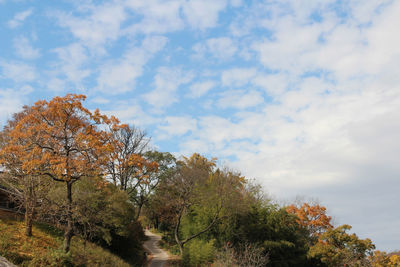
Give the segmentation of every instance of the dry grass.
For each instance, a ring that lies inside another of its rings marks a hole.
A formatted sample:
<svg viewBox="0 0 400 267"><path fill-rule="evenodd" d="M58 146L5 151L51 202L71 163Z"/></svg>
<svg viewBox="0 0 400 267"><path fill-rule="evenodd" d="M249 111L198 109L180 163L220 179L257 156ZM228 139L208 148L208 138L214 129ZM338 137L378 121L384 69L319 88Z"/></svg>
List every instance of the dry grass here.
<svg viewBox="0 0 400 267"><path fill-rule="evenodd" d="M22 266L130 266L116 256L96 245L89 242L85 242L77 236L73 238L71 244L71 254L66 254L62 252L62 246L63 236L62 231L45 224L34 224L33 229L33 236L29 237L25 236L25 226L21 217L12 213L0 210L0 254L15 264Z"/></svg>

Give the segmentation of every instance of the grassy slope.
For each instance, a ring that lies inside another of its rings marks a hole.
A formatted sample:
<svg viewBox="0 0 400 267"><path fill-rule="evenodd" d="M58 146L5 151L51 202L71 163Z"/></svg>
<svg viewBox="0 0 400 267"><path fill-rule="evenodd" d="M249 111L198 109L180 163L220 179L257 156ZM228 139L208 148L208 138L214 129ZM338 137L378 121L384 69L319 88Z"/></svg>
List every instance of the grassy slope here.
<svg viewBox="0 0 400 267"><path fill-rule="evenodd" d="M0 210L0 255L6 258L10 261L21 266L130 266L126 262L95 244L89 242L85 242L78 237L73 237L71 245L71 253L66 255L62 252L63 236L62 232L47 225L36 223L33 228L33 237L28 237L24 235L25 227L21 218L11 213Z"/></svg>

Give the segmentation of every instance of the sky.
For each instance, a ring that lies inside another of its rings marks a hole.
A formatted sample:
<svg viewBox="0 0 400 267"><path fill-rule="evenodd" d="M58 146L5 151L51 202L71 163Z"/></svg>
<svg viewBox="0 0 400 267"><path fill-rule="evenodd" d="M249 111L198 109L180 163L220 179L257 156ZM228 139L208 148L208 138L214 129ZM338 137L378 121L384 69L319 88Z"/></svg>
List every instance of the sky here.
<svg viewBox="0 0 400 267"><path fill-rule="evenodd" d="M361 238L372 238L378 249L389 250L400 249L400 95L400 1L374 0L302 0L257 0L126 0L104 1L0 0L0 125L4 125L7 120L24 105L31 105L38 100L74 93L87 95L86 106L117 117L123 122L133 124L147 131L155 148L181 155L189 155L195 152L212 157L262 184L267 193L282 201L292 201L297 197L317 200L327 208L337 224L350 224Z"/></svg>

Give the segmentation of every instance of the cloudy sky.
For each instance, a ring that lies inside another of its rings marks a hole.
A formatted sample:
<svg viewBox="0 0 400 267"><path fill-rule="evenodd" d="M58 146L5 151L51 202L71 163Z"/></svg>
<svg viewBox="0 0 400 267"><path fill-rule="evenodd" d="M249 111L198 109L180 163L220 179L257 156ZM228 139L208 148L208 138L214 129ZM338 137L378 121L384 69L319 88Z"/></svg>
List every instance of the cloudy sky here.
<svg viewBox="0 0 400 267"><path fill-rule="evenodd" d="M349 223L360 237L371 237L379 249L400 249L400 50L400 1L372 0L336 1L292 0L259 1L241 0L162 0L69 1L0 0L0 125L25 104L32 104L37 100L73 92L88 95L86 106L115 115L125 122L140 126L152 136L153 144L161 150L187 155L196 152L215 157L260 182L268 193L282 200L292 200L297 196L320 199L338 224Z"/></svg>

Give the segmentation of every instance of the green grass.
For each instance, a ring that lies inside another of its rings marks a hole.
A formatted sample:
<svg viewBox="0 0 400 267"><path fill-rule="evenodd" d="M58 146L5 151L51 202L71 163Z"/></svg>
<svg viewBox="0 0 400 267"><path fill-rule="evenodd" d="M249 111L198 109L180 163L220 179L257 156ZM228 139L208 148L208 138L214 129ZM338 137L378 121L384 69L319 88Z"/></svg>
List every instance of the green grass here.
<svg viewBox="0 0 400 267"><path fill-rule="evenodd" d="M73 237L71 243L71 250L67 255L62 251L63 239L63 232L56 228L46 224L40 223L35 223L33 227L33 236L29 237L25 236L25 226L21 217L11 213L0 210L0 255L17 265L22 266L110 266L130 266L130 265L108 251L90 242L86 242L82 239L78 237Z"/></svg>

